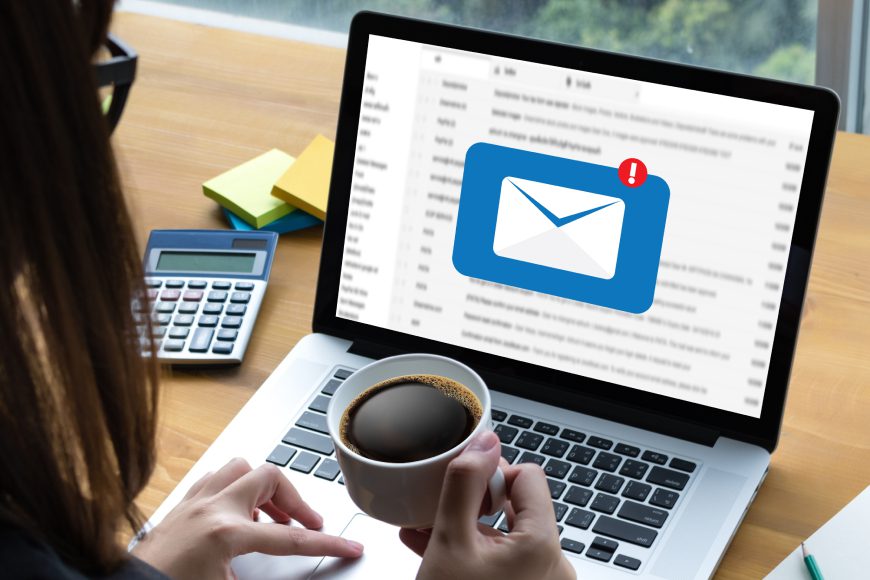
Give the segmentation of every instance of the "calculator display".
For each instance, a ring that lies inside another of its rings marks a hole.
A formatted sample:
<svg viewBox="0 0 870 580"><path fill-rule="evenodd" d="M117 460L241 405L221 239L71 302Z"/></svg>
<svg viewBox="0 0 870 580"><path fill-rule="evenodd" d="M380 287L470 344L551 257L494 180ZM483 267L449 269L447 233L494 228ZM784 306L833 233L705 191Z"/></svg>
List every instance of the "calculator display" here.
<svg viewBox="0 0 870 580"><path fill-rule="evenodd" d="M256 257L256 253L232 252L196 252L162 251L156 265L156 271L189 272L220 272L249 274L253 272Z"/></svg>

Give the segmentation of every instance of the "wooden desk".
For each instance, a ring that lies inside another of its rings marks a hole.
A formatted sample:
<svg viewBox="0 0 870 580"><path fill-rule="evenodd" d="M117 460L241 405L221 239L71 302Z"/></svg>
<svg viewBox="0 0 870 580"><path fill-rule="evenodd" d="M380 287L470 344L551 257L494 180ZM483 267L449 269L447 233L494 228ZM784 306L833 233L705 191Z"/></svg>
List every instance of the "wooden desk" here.
<svg viewBox="0 0 870 580"><path fill-rule="evenodd" d="M317 132L334 138L344 58L344 51L130 14L118 14L114 30L140 52L140 71L116 138L116 148L130 206L136 218L140 243L152 228L218 228L226 226L214 203L201 195L201 182L267 149L277 147L296 155ZM838 138L780 445L774 456L770 474L722 562L717 578L760 578L870 482L870 190L870 138L842 133ZM164 381L158 467L149 486L138 499L146 514L150 515L301 336L309 333L321 233L320 228L281 237L269 289L243 366L219 371L177 371Z"/></svg>

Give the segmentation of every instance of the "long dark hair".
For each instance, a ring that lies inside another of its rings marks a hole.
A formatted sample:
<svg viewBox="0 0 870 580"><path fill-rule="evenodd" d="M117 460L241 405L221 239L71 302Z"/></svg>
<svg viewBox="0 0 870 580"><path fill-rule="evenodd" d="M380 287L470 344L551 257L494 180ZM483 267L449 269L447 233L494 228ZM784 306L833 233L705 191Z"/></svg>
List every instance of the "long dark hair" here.
<svg viewBox="0 0 870 580"><path fill-rule="evenodd" d="M88 574L111 571L126 554L116 541L123 520L135 527L142 522L133 502L153 470L158 378L153 357L142 357L131 302L143 296L142 268L97 95L92 59L107 34L113 0L12 0L0 2L0 523L17 528L50 546L69 564Z"/></svg>

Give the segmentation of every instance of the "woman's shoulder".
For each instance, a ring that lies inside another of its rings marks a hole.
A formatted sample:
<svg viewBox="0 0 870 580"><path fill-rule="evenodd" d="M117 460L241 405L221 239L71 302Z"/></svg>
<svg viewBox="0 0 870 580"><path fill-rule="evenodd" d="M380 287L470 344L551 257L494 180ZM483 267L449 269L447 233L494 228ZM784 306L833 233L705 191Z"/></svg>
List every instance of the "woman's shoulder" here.
<svg viewBox="0 0 870 580"><path fill-rule="evenodd" d="M0 574L4 579L15 580L86 580L94 577L84 575L65 564L51 548L35 540L17 528L0 523ZM167 576L140 560L131 556L118 570L107 576L101 576L99 580L168 580Z"/></svg>

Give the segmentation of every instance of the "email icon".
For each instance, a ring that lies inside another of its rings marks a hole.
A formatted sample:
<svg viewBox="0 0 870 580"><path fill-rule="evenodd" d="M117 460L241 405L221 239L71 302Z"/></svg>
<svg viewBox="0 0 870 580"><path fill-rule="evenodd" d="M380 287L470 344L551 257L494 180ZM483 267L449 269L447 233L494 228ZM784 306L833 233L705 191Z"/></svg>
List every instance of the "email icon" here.
<svg viewBox="0 0 870 580"><path fill-rule="evenodd" d="M617 168L478 142L470 147L466 155L452 257L455 270L466 276L634 313L646 312L653 303L671 190L660 176L649 175L642 185L629 188L620 181Z"/></svg>
<svg viewBox="0 0 870 580"><path fill-rule="evenodd" d="M498 256L598 278L611 279L615 274L625 206L621 199L599 194L513 177L505 177L502 182L492 250Z"/></svg>

